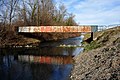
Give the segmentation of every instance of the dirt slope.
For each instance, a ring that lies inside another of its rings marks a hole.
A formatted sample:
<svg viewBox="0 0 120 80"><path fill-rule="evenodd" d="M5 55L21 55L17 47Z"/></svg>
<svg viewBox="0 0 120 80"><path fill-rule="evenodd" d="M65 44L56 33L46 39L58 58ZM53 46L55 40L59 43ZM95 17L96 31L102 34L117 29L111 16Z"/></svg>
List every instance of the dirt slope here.
<svg viewBox="0 0 120 80"><path fill-rule="evenodd" d="M118 28L115 28L103 31L99 34L95 35L97 36L97 39L89 44L85 46L85 52L81 53L79 56L75 57L74 56L75 62L71 77L71 80L120 80L120 27L116 27Z"/></svg>

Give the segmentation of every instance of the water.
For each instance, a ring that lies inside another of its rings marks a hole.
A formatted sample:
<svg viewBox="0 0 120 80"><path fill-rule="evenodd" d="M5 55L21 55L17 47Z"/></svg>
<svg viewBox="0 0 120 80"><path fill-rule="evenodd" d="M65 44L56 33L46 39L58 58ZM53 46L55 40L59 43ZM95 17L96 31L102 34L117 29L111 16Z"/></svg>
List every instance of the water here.
<svg viewBox="0 0 120 80"><path fill-rule="evenodd" d="M67 45L81 45L81 41L82 43L81 37L75 37L77 38L72 38L64 40L55 41L45 42L40 44L40 47L34 48L14 48L0 49L0 80L69 80L71 69L72 71L73 65L73 56L75 56L79 54L83 49L84 48L78 47L56 47L62 44Z"/></svg>

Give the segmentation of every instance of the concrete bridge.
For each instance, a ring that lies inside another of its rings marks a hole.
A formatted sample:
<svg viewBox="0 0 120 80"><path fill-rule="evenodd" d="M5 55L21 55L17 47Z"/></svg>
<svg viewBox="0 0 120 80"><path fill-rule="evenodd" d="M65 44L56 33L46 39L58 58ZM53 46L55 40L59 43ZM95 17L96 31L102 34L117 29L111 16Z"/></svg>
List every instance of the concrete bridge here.
<svg viewBox="0 0 120 80"><path fill-rule="evenodd" d="M98 26L96 25L83 25L79 26L28 26L18 27L18 33L20 33L24 35L30 33L31 34L35 33L33 34L38 33L36 34L43 33L55 33L53 32L58 33L65 33L72 32L70 33L74 32L87 33L85 32L89 33L87 32L91 33L91 36L89 40L92 41L93 39L93 32L99 31L98 30Z"/></svg>
<svg viewBox="0 0 120 80"><path fill-rule="evenodd" d="M83 25L79 26L29 26L19 27L18 30L19 33L39 33L43 32L41 33L46 32L50 32L48 33L53 32L63 32L61 33L70 32L93 32L98 31L98 26L96 25L91 25L93 26L87 25Z"/></svg>

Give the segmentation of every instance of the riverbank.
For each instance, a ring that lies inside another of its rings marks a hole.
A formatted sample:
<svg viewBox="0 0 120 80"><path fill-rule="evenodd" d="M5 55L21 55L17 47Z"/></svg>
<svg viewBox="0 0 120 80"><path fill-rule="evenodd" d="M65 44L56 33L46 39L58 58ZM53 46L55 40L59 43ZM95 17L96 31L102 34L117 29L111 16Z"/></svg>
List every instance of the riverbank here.
<svg viewBox="0 0 120 80"><path fill-rule="evenodd" d="M29 34L31 33L27 34L20 34L16 33L13 31L9 32L1 33L0 36L0 48L9 47L18 46L16 47L28 46L39 47L40 43L43 42L54 41L62 39L67 39L73 37L77 37L81 35L80 33L39 33Z"/></svg>
<svg viewBox="0 0 120 80"><path fill-rule="evenodd" d="M94 35L94 41L93 41L89 44L86 43L85 47L85 51L79 55L75 57L74 58L75 62L74 67L71 73L71 80L104 80L102 79L107 80L119 80L120 78L120 48L120 27L115 27L117 28L114 28L106 30L99 32L95 32Z"/></svg>
<svg viewBox="0 0 120 80"><path fill-rule="evenodd" d="M0 40L0 48L10 47L17 46L22 46L31 45L35 46L39 45L39 44L41 41L37 39L33 38L29 38L24 36L15 34L15 33L10 32L8 33L3 33L5 34L1 35Z"/></svg>

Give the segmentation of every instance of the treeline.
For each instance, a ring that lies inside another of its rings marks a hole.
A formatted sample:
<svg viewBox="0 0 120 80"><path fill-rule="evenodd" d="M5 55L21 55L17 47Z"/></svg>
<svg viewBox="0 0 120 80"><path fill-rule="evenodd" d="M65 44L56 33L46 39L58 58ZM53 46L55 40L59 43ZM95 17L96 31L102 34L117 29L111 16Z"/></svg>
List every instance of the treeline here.
<svg viewBox="0 0 120 80"><path fill-rule="evenodd" d="M67 12L67 10L63 4L60 4L59 7L56 7L56 2L55 4L54 0L0 0L0 27L5 29L7 29L4 27L7 27L8 30L12 30L13 28L11 27L16 26L35 26L52 25L68 25L66 26L71 25L71 26L73 25L77 25L74 20L74 15Z"/></svg>
<svg viewBox="0 0 120 80"><path fill-rule="evenodd" d="M20 26L68 26L77 25L73 18L74 18L74 15L70 13L67 12L67 10L63 4L61 4L58 6L54 0L0 0L0 46L5 45L17 45L21 40L25 45L26 41L22 40L27 37L36 38L40 40L41 41L64 39L66 38L79 36L81 34L71 33L43 33L29 34L22 36L24 35L18 35L17 32L16 28ZM28 39L27 42L29 41Z"/></svg>

